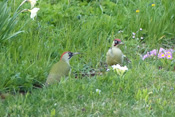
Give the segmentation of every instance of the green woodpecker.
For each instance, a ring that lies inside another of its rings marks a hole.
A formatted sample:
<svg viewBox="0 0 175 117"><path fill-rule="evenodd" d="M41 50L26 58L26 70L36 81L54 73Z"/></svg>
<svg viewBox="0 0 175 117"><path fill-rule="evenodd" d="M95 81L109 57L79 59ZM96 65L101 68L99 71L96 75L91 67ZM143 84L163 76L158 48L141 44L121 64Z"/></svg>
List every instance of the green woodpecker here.
<svg viewBox="0 0 175 117"><path fill-rule="evenodd" d="M122 44L123 44L120 39L114 39L113 44L112 42L112 46L108 51L106 55L106 61L109 66L116 65L116 64L120 64L120 66L123 62L123 58L124 56L122 52L119 48L119 45Z"/></svg>
<svg viewBox="0 0 175 117"><path fill-rule="evenodd" d="M78 52L73 53L71 52L64 52L61 56L60 61L53 65L48 76L47 81L46 79L46 84L45 84L46 86L60 81L61 77L69 76L68 75L71 69L71 67L69 63L69 61L74 55L81 54Z"/></svg>

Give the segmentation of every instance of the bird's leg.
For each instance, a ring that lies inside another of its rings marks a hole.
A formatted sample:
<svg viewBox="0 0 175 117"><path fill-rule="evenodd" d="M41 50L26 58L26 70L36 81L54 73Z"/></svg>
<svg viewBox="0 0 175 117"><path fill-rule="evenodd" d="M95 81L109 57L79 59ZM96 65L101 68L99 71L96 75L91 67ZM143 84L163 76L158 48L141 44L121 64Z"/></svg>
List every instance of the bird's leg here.
<svg viewBox="0 0 175 117"><path fill-rule="evenodd" d="M127 57L125 56L127 55L123 55L123 58L129 63L131 63L131 60Z"/></svg>

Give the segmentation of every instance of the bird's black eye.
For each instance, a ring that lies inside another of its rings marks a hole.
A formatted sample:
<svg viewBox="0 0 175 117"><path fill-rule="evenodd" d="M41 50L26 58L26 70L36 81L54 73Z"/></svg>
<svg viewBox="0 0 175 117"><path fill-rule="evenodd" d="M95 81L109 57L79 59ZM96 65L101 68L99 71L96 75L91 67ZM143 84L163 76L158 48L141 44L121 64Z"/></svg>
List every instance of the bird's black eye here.
<svg viewBox="0 0 175 117"><path fill-rule="evenodd" d="M67 53L69 54L69 60L73 55L73 53L71 52Z"/></svg>

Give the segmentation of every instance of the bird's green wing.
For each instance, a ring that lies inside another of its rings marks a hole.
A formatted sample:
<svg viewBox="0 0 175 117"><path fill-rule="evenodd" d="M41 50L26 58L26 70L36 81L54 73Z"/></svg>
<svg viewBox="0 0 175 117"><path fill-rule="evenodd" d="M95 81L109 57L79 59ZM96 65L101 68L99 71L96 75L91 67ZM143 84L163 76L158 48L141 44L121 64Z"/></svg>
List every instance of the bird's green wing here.
<svg viewBox="0 0 175 117"><path fill-rule="evenodd" d="M53 65L51 69L48 77L46 83L48 85L55 83L60 81L61 77L64 77L68 75L70 70L70 65L68 64L64 61L61 61L57 62L57 63Z"/></svg>

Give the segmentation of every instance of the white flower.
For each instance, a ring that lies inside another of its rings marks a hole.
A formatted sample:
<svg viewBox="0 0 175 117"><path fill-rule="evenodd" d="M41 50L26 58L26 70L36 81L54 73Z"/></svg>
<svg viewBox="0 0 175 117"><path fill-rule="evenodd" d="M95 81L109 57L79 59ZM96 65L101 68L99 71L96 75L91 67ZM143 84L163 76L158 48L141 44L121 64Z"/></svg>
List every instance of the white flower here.
<svg viewBox="0 0 175 117"><path fill-rule="evenodd" d="M31 13L30 17L34 20L34 18L37 14L37 13L40 8L34 8L31 10L29 10Z"/></svg>
<svg viewBox="0 0 175 117"><path fill-rule="evenodd" d="M140 28L140 31L142 31L142 28Z"/></svg>
<svg viewBox="0 0 175 117"><path fill-rule="evenodd" d="M123 67L118 64L116 65L111 66L113 67L113 70L116 70L119 75L123 75L123 73L127 70L128 70L127 66L125 66Z"/></svg>
<svg viewBox="0 0 175 117"><path fill-rule="evenodd" d="M125 66L124 67L120 67L120 71L121 70L125 71L129 69Z"/></svg>
<svg viewBox="0 0 175 117"><path fill-rule="evenodd" d="M102 105L103 106L107 103L103 102Z"/></svg>
<svg viewBox="0 0 175 117"><path fill-rule="evenodd" d="M135 38L135 36L131 37L134 38Z"/></svg>
<svg viewBox="0 0 175 117"><path fill-rule="evenodd" d="M118 64L116 65L112 65L113 69L117 69L124 70L125 71L129 69L125 66L123 67Z"/></svg>
<svg viewBox="0 0 175 117"><path fill-rule="evenodd" d="M141 39L144 39L142 36Z"/></svg>
<svg viewBox="0 0 175 117"><path fill-rule="evenodd" d="M119 69L120 67L120 65L118 64L116 65L112 65L113 71L115 69Z"/></svg>
<svg viewBox="0 0 175 117"><path fill-rule="evenodd" d="M106 70L107 72L111 70L109 69Z"/></svg>
<svg viewBox="0 0 175 117"><path fill-rule="evenodd" d="M37 0L26 0L31 3L31 7L32 9L35 5Z"/></svg>
<svg viewBox="0 0 175 117"><path fill-rule="evenodd" d="M118 33L123 33L123 31L121 30L119 30Z"/></svg>
<svg viewBox="0 0 175 117"><path fill-rule="evenodd" d="M101 90L100 89L96 89L96 92L100 94L101 92Z"/></svg>
<svg viewBox="0 0 175 117"><path fill-rule="evenodd" d="M132 35L133 35L137 34L133 32Z"/></svg>

